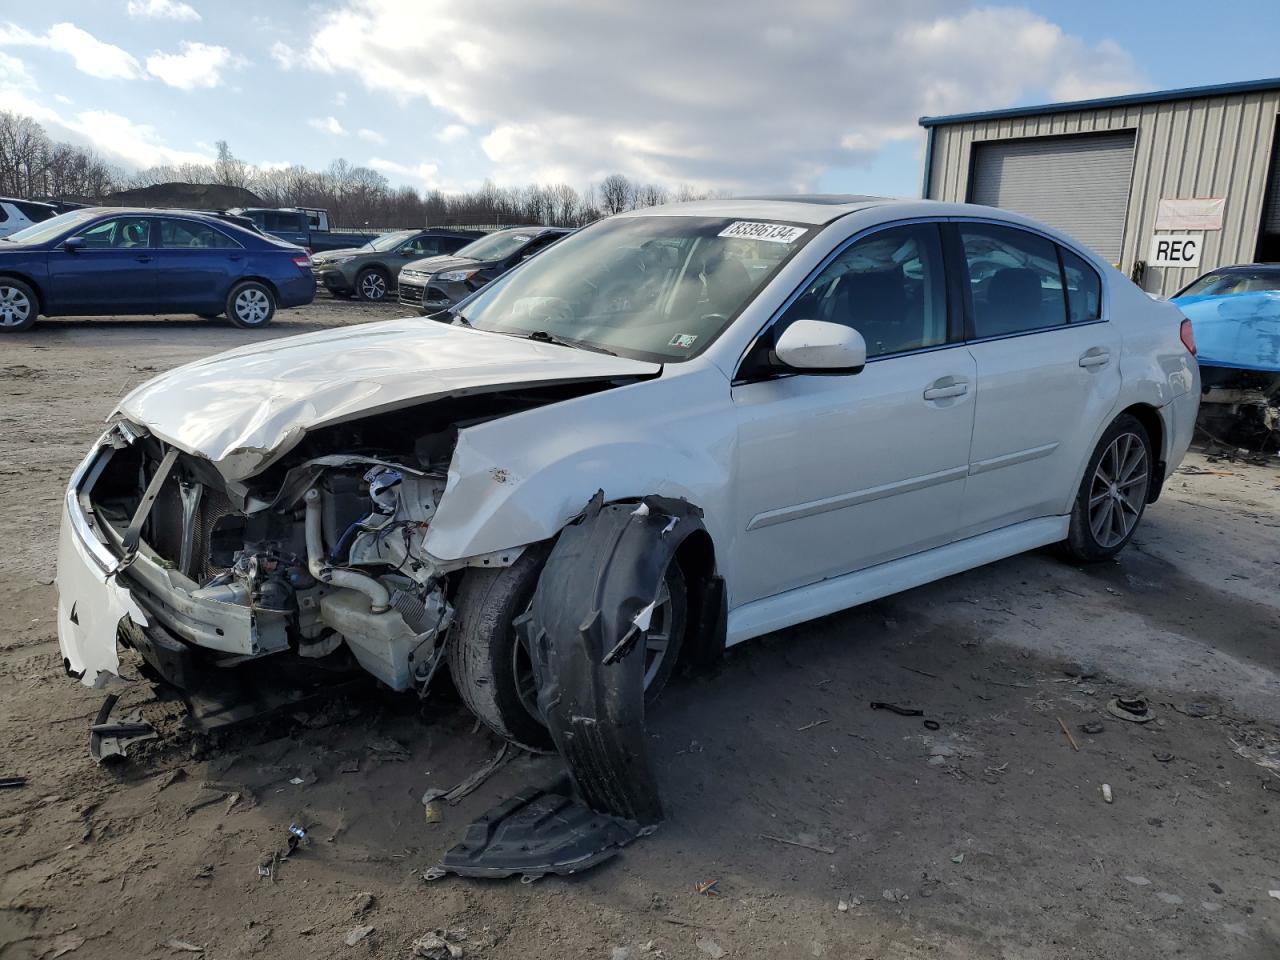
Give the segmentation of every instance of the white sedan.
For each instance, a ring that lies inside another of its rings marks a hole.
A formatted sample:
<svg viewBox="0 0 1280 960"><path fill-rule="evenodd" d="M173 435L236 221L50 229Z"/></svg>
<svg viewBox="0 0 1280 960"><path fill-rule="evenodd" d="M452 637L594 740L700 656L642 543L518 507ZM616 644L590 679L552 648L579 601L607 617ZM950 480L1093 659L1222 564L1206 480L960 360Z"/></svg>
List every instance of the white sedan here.
<svg viewBox="0 0 1280 960"><path fill-rule="evenodd" d="M58 567L60 641L67 671L90 685L118 668L118 642L136 648L149 675L187 689L259 663L350 662L396 690L423 689L445 664L469 706L493 730L521 744L542 748L567 679L564 618L600 623L588 669L625 663L652 698L682 656L711 656L729 645L1043 545L1061 543L1077 561L1108 559L1122 549L1190 443L1200 390L1189 323L1069 237L1015 214L983 207L854 197L781 197L697 202L620 214L579 231L442 315L343 328L250 346L168 371L129 394L67 491Z"/></svg>

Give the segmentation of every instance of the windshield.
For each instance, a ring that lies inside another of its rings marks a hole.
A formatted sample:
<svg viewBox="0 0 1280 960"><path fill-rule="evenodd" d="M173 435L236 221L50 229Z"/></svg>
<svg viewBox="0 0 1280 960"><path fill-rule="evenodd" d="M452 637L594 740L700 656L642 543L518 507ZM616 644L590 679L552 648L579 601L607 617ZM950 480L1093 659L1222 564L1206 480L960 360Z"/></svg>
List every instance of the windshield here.
<svg viewBox="0 0 1280 960"><path fill-rule="evenodd" d="M1223 295L1273 290L1280 290L1280 271L1261 271L1257 272L1238 272L1209 274L1199 278L1175 296Z"/></svg>
<svg viewBox="0 0 1280 960"><path fill-rule="evenodd" d="M499 231L475 241L459 249L454 255L458 257L478 261L503 260L530 242L536 235L536 231L515 232L517 231Z"/></svg>
<svg viewBox="0 0 1280 960"><path fill-rule="evenodd" d="M643 359L681 362L703 351L817 229L792 225L672 216L609 218L570 236L487 287L462 306L465 321L480 329L525 336L537 334Z"/></svg>
<svg viewBox="0 0 1280 960"><path fill-rule="evenodd" d="M99 215L102 211L90 210L78 210L67 212L8 235L4 239L10 242L35 244L50 240L75 227Z"/></svg>
<svg viewBox="0 0 1280 960"><path fill-rule="evenodd" d="M382 235L370 240L367 245L374 250L382 252L393 249L405 241L417 235L418 231L406 230Z"/></svg>

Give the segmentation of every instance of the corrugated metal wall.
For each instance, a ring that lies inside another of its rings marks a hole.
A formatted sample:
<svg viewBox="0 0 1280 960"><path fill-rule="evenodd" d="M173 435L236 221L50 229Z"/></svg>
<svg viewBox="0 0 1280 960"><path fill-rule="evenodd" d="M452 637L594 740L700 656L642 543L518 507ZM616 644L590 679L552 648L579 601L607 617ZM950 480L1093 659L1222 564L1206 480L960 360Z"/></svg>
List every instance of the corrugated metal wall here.
<svg viewBox="0 0 1280 960"><path fill-rule="evenodd" d="M1144 286L1150 291L1170 294L1209 268L1253 260L1262 217L1270 159L1280 107L1280 90L1115 107L1104 109L974 121L933 127L933 153L928 198L962 202L968 199L974 142L1129 129L1136 130L1136 154L1119 268L1128 274L1135 260L1147 260L1158 202L1161 198L1227 197L1223 230L1205 232L1201 268L1148 268Z"/></svg>

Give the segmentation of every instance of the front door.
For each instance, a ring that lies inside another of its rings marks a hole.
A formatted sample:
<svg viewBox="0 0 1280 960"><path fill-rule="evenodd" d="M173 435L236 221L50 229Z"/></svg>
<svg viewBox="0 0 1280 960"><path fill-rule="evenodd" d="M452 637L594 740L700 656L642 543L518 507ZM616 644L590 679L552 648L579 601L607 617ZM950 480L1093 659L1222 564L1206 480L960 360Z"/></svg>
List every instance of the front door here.
<svg viewBox="0 0 1280 960"><path fill-rule="evenodd" d="M155 253L150 235L151 222L148 217L122 216L93 224L80 232L85 244L72 252L60 246L49 252L49 265L51 312L58 315L149 314L155 311L156 301Z"/></svg>
<svg viewBox="0 0 1280 960"><path fill-rule="evenodd" d="M976 363L978 387L969 479L965 495L963 535L974 535L1014 523L1068 512L1097 433L1113 410L1119 396L1121 339L1117 325L1106 321L1098 273L1076 254L1039 234L1004 225L960 221L955 224L957 257L967 290L970 351Z"/></svg>
<svg viewBox="0 0 1280 960"><path fill-rule="evenodd" d="M854 241L823 268L761 338L766 345L797 318L846 323L861 332L868 347L868 363L860 373L848 375L769 374L749 356L731 392L739 420L737 538L729 580L733 607L950 542L959 526L974 411L975 363L949 319L939 226L932 222L887 227Z"/></svg>

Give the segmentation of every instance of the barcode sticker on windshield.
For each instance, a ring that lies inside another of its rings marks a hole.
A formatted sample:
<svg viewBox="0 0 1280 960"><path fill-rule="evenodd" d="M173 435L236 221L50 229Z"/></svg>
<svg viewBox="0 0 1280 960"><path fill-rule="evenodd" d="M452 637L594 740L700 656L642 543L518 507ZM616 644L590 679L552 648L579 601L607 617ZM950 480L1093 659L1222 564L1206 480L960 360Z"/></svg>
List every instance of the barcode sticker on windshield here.
<svg viewBox="0 0 1280 960"><path fill-rule="evenodd" d="M807 229L790 225L759 222L738 221L728 226L718 234L719 237L730 238L760 240L774 243L791 244L807 233Z"/></svg>

